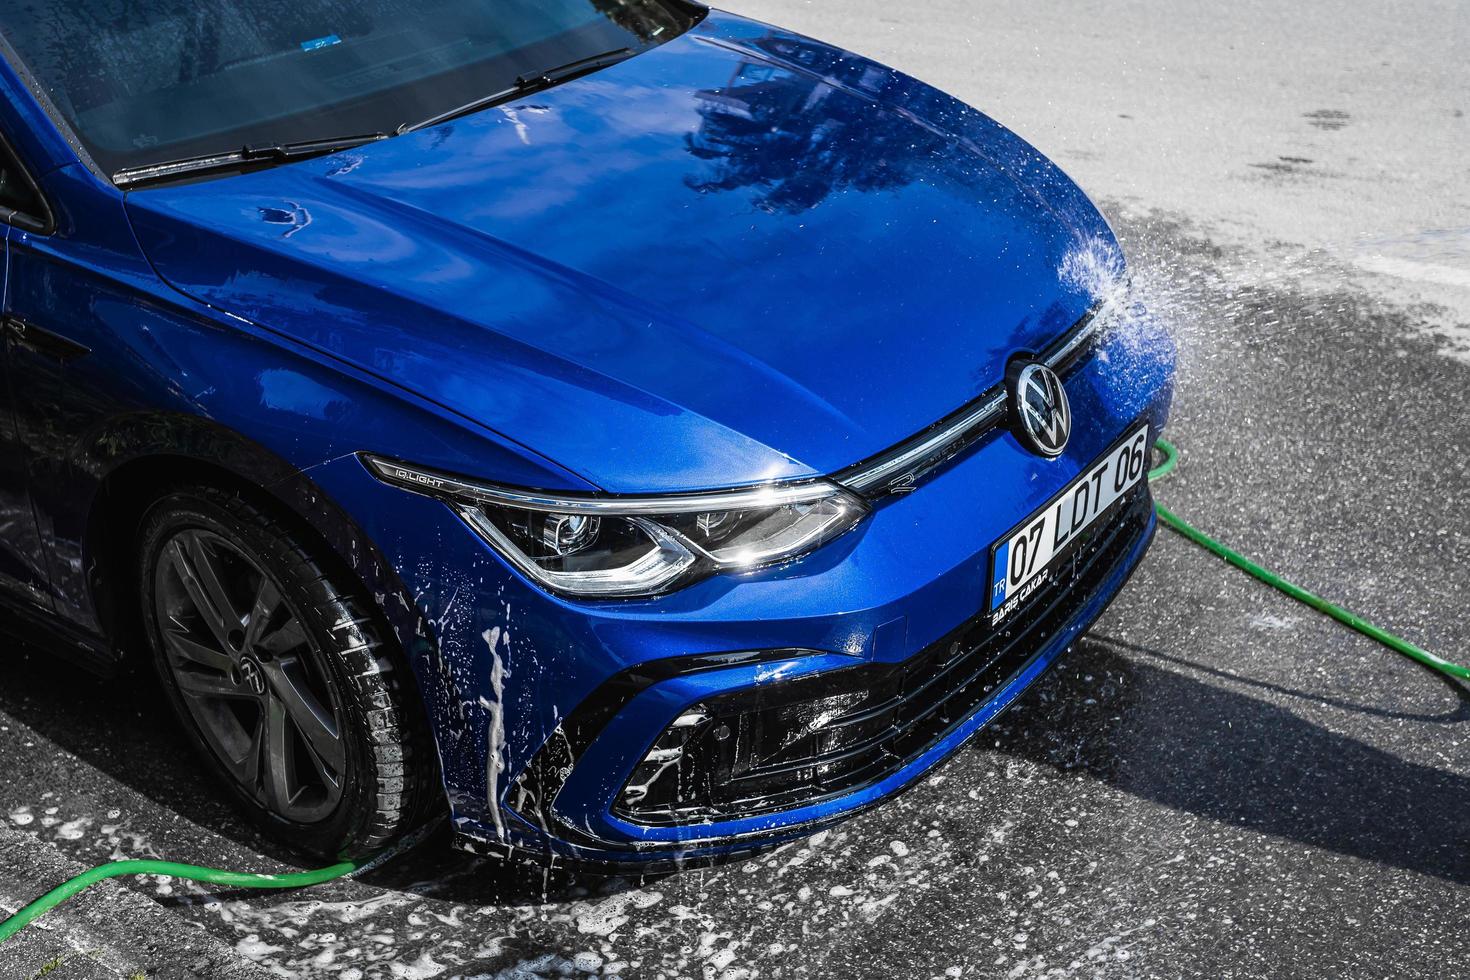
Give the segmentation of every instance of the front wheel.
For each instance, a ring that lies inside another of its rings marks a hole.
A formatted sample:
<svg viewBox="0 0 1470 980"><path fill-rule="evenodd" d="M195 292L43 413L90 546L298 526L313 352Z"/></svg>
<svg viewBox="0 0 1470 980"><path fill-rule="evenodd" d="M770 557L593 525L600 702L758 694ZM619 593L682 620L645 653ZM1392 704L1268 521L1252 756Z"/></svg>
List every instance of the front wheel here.
<svg viewBox="0 0 1470 980"><path fill-rule="evenodd" d="M139 554L142 609L158 672L175 710L201 753L257 825L291 848L327 858L357 858L384 848L427 813L437 767L401 650L384 635L353 582L316 548L306 548L281 522L242 497L210 486L177 490L155 503L142 522Z"/></svg>

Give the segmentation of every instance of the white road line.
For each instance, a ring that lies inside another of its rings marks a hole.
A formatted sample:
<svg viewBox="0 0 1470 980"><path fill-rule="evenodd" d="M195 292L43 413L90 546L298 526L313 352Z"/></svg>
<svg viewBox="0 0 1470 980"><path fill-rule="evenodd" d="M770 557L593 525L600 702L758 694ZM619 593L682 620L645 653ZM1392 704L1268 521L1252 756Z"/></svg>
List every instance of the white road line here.
<svg viewBox="0 0 1470 980"><path fill-rule="evenodd" d="M1385 255L1376 254L1357 258L1356 263L1366 270L1405 279L1470 289L1470 270L1437 264L1417 262Z"/></svg>

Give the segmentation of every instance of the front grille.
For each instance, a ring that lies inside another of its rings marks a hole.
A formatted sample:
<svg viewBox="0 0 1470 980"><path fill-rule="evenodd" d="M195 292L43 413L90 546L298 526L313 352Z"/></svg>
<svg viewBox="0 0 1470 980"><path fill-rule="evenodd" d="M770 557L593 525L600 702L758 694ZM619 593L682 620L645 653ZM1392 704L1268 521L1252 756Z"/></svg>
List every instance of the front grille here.
<svg viewBox="0 0 1470 980"><path fill-rule="evenodd" d="M1144 482L1073 547L1050 582L998 628L992 628L986 612L901 664L866 665L708 700L686 711L658 740L623 789L612 810L623 819L650 825L675 825L758 815L811 804L867 786L906 766L978 710L1022 670L1051 637L1070 624L1131 551L1148 524L1153 502Z"/></svg>
<svg viewBox="0 0 1470 980"><path fill-rule="evenodd" d="M1008 413L1005 382L998 381L981 395L919 433L880 453L833 475L831 479L872 499L895 493L911 492L921 478L978 445L1001 426ZM1102 304L1095 305L1061 336L1040 353L1038 359L1064 378L1091 353L1106 328L1100 317Z"/></svg>

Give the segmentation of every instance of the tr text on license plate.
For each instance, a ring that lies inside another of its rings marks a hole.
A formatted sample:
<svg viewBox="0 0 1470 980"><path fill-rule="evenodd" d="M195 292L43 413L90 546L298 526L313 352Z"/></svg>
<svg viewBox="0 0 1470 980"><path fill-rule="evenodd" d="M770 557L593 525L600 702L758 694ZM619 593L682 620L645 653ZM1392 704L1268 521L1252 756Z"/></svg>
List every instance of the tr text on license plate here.
<svg viewBox="0 0 1470 980"><path fill-rule="evenodd" d="M1146 423L1121 441L992 549L989 608L992 626L1000 623L1050 580L1069 544L1142 480L1146 474L1149 443Z"/></svg>

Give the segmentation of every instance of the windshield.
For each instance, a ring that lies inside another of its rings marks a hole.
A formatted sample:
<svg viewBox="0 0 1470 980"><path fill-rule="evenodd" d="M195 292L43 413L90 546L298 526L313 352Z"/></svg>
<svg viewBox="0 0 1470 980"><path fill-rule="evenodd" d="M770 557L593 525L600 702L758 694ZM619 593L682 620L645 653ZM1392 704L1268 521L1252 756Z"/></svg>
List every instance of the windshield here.
<svg viewBox="0 0 1470 980"><path fill-rule="evenodd" d="M668 40L693 26L697 8L680 0L6 0L0 7L0 32L106 174L196 155L234 152L247 145L275 145L395 129L514 85L516 78L624 47L634 53Z"/></svg>

